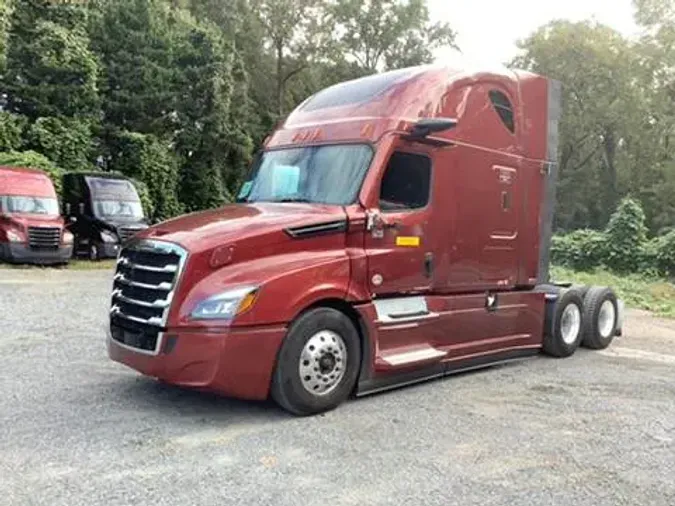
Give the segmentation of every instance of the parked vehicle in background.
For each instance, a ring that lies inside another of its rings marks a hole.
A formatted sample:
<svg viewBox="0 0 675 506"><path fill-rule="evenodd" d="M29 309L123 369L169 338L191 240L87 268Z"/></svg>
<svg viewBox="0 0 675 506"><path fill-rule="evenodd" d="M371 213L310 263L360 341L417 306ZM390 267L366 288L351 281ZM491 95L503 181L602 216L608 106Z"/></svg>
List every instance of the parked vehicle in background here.
<svg viewBox="0 0 675 506"><path fill-rule="evenodd" d="M109 322L108 351L112 359L170 383L210 390L234 397L263 400L269 396L292 414L307 415L333 409L352 394L361 395L470 369L544 353L556 357L570 357L581 344L593 349L606 348L621 331L623 306L610 288L557 285L549 280L549 256L555 196L557 138L561 88L557 82L530 73L503 69L457 69L423 66L376 75L330 87L303 102L267 140L234 204L174 219L149 228L122 249L115 272Z"/></svg>
<svg viewBox="0 0 675 506"><path fill-rule="evenodd" d="M74 248L76 256L85 255L92 260L116 257L122 245L136 234L148 226L139 195L132 181L122 176L102 173L66 173L63 178L63 205L68 229L74 234Z"/></svg>
<svg viewBox="0 0 675 506"><path fill-rule="evenodd" d="M64 228L64 220L60 214L57 194L53 183L47 174L40 170L29 168L22 168L1 166L0 171L0 260L16 263L51 264L68 263L72 253L73 235Z"/></svg>

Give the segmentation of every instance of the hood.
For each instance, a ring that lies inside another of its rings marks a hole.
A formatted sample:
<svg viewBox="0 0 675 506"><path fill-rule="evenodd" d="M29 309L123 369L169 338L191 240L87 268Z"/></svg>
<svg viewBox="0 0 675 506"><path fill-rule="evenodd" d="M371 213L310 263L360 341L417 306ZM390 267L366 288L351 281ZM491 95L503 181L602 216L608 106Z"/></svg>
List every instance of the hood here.
<svg viewBox="0 0 675 506"><path fill-rule="evenodd" d="M58 215L21 214L16 214L14 213L10 215L4 215L4 219L1 221L17 224L25 228L30 227L63 227L64 221L62 217Z"/></svg>
<svg viewBox="0 0 675 506"><path fill-rule="evenodd" d="M112 230L122 228L137 230L147 228L147 223L144 219L138 220L122 220L113 218L93 216L94 220Z"/></svg>
<svg viewBox="0 0 675 506"><path fill-rule="evenodd" d="M341 206L335 206L315 204L285 203L256 203L254 204L231 204L220 208L186 215L152 226L137 234L137 238L154 238L179 244L192 253L199 253L222 245L238 243L251 238L264 239L267 244L274 244L300 237L309 237L328 230L335 231L346 229L346 214Z"/></svg>

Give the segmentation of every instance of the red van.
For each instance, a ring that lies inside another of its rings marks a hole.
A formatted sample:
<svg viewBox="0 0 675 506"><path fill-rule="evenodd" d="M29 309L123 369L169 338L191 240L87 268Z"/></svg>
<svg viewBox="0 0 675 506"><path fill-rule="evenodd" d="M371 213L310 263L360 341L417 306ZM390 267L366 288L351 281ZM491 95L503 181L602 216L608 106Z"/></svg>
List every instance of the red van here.
<svg viewBox="0 0 675 506"><path fill-rule="evenodd" d="M114 279L107 344L110 357L145 374L172 383L247 399L273 399L292 414L308 415L334 408L351 395L359 395L543 353L555 357L570 357L580 345L595 349L606 348L622 330L623 306L610 287L578 287L550 282L549 255L555 196L557 139L561 84L531 73L499 69L457 69L426 65L377 75L329 87L303 102L269 138L253 165L235 204L170 220L143 231L120 252Z"/></svg>
<svg viewBox="0 0 675 506"><path fill-rule="evenodd" d="M60 214L57 195L51 179L41 170L1 166L0 171L0 261L23 263L48 264L68 263L72 255L73 235L64 229L64 221Z"/></svg>

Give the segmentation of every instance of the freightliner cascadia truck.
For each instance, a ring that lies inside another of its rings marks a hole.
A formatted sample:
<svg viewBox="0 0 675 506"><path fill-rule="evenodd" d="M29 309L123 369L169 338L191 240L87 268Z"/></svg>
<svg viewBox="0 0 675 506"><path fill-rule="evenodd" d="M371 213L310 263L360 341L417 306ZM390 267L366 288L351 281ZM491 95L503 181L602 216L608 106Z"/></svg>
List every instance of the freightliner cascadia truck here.
<svg viewBox="0 0 675 506"><path fill-rule="evenodd" d="M243 399L272 400L294 415L310 415L333 409L350 397L541 354L567 358L581 346L602 350L622 333L623 305L610 287L555 284L549 277L549 256L555 198L556 160L561 83L523 71L422 66L384 73L332 86L307 99L267 138L233 204L160 223L142 231L120 251L114 277L107 344L111 359L164 382Z"/></svg>
<svg viewBox="0 0 675 506"><path fill-rule="evenodd" d="M53 182L46 173L38 169L3 166L0 170L0 262L43 264L67 264L72 256L73 235L65 229L64 221L61 215L56 191Z"/></svg>

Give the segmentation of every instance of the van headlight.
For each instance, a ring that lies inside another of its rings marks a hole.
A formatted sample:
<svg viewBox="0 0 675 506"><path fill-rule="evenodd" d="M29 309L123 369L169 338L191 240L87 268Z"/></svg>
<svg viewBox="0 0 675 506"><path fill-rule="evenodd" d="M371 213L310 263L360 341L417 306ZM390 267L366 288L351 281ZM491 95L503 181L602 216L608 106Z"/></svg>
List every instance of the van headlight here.
<svg viewBox="0 0 675 506"><path fill-rule="evenodd" d="M231 320L236 316L245 312L253 306L256 300L258 292L258 287L254 286L246 286L220 293L200 302L191 313L191 318L198 319L216 319Z"/></svg>
<svg viewBox="0 0 675 506"><path fill-rule="evenodd" d="M117 243L118 241L117 237L112 233L108 231L101 231L101 237L104 243Z"/></svg>

